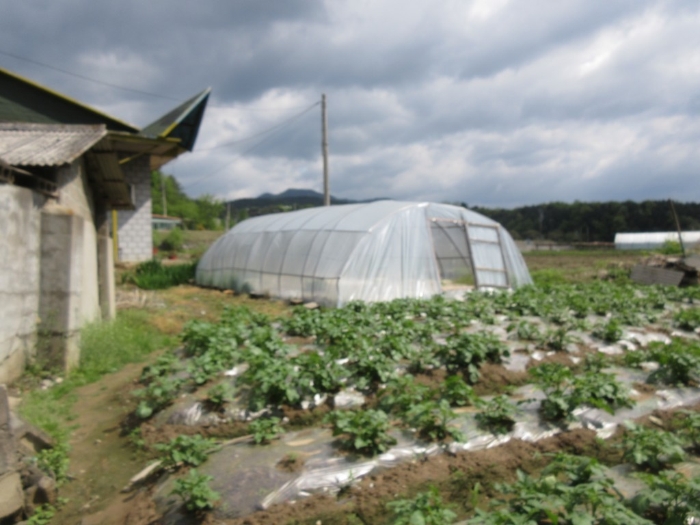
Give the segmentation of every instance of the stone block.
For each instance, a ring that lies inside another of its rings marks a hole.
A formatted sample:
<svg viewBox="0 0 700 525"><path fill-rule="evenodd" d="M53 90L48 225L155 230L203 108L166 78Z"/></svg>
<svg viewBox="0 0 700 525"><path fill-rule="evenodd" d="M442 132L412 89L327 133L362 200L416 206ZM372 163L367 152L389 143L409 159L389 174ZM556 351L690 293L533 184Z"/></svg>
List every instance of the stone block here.
<svg viewBox="0 0 700 525"><path fill-rule="evenodd" d="M19 473L13 471L0 477L0 520L16 514L24 507L24 493L22 489L21 478Z"/></svg>
<svg viewBox="0 0 700 525"><path fill-rule="evenodd" d="M15 450L16 443L12 433L10 424L11 416L7 392L5 386L0 384L0 476L14 468L16 455Z"/></svg>

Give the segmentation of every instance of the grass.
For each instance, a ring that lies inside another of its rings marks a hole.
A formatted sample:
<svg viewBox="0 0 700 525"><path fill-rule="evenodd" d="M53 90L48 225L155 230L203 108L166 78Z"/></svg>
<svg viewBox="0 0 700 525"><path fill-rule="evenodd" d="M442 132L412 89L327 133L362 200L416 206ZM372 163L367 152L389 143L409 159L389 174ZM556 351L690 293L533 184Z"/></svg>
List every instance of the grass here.
<svg viewBox="0 0 700 525"><path fill-rule="evenodd" d="M74 418L71 412L73 404L77 398L74 392L76 388L96 381L108 373L114 373L129 363L142 361L152 352L174 344L175 339L159 332L148 320L149 312L137 310L127 310L119 313L118 318L111 322L98 322L86 326L81 333L81 358L79 367L68 375L62 383L45 390L33 389L25 395L20 410L24 418L60 441L66 439L70 422Z"/></svg>
<svg viewBox="0 0 700 525"><path fill-rule="evenodd" d="M123 281L132 283L142 289L151 290L155 290L164 289L186 283L195 278L197 262L181 264L163 265L159 259L152 259L139 264L134 271L127 272L123 276Z"/></svg>

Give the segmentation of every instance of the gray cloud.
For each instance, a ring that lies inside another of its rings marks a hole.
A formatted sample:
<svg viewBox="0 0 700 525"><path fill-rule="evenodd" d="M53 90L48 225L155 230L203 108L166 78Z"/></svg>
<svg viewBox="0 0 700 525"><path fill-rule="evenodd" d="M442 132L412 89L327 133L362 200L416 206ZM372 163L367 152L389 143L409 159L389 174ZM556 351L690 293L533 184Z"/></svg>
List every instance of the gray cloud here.
<svg viewBox="0 0 700 525"><path fill-rule="evenodd" d="M192 194L209 193L225 197L240 197L297 186L320 189L320 117L318 108L276 133L220 149L207 149L249 136L276 125L328 94L333 194L359 198L383 196L405 199L463 201L475 204L510 206L554 200L646 199L671 196L685 200L700 200L693 169L698 165L700 94L700 6L689 0L622 0L617 2L478 0L336 2L329 0L207 0L196 3L179 0L106 2L29 0L24 3L0 0L0 51L23 56L105 82L182 99L212 85L213 93L198 143L200 150L167 166ZM1 65L142 126L171 108L177 102L106 87L0 54Z"/></svg>

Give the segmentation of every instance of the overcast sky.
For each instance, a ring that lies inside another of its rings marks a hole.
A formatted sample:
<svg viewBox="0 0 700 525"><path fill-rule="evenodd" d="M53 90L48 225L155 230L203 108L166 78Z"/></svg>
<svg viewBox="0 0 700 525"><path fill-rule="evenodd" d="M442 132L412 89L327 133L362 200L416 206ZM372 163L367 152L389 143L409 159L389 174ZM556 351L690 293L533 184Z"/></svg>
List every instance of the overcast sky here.
<svg viewBox="0 0 700 525"><path fill-rule="evenodd" d="M0 65L81 100L140 127L147 124L183 100L210 86L213 91L194 151L165 166L193 197L207 192L222 198L241 198L293 188L322 189L320 106L294 118L327 93L331 186L333 195L348 198L390 197L395 199L446 201L505 207L553 201L632 200L669 198L700 201L700 8L698 0L197 0L120 0L0 0ZM90 82L6 54L19 56L94 79L165 97L154 97ZM275 132L257 135L280 124Z"/></svg>

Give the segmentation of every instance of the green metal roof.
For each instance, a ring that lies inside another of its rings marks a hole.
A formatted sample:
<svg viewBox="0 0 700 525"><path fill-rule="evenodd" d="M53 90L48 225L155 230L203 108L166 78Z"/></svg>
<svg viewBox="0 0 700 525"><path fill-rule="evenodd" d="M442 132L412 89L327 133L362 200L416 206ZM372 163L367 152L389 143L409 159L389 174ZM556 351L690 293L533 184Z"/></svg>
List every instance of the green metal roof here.
<svg viewBox="0 0 700 525"><path fill-rule="evenodd" d="M180 140L180 145L188 151L192 151L195 143L208 98L212 88L208 88L178 106L141 130L140 135L151 137L172 138L176 138Z"/></svg>
<svg viewBox="0 0 700 525"><path fill-rule="evenodd" d="M15 122L66 124L104 124L108 130L138 133L138 128L71 98L4 69L0 67L0 121Z"/></svg>

